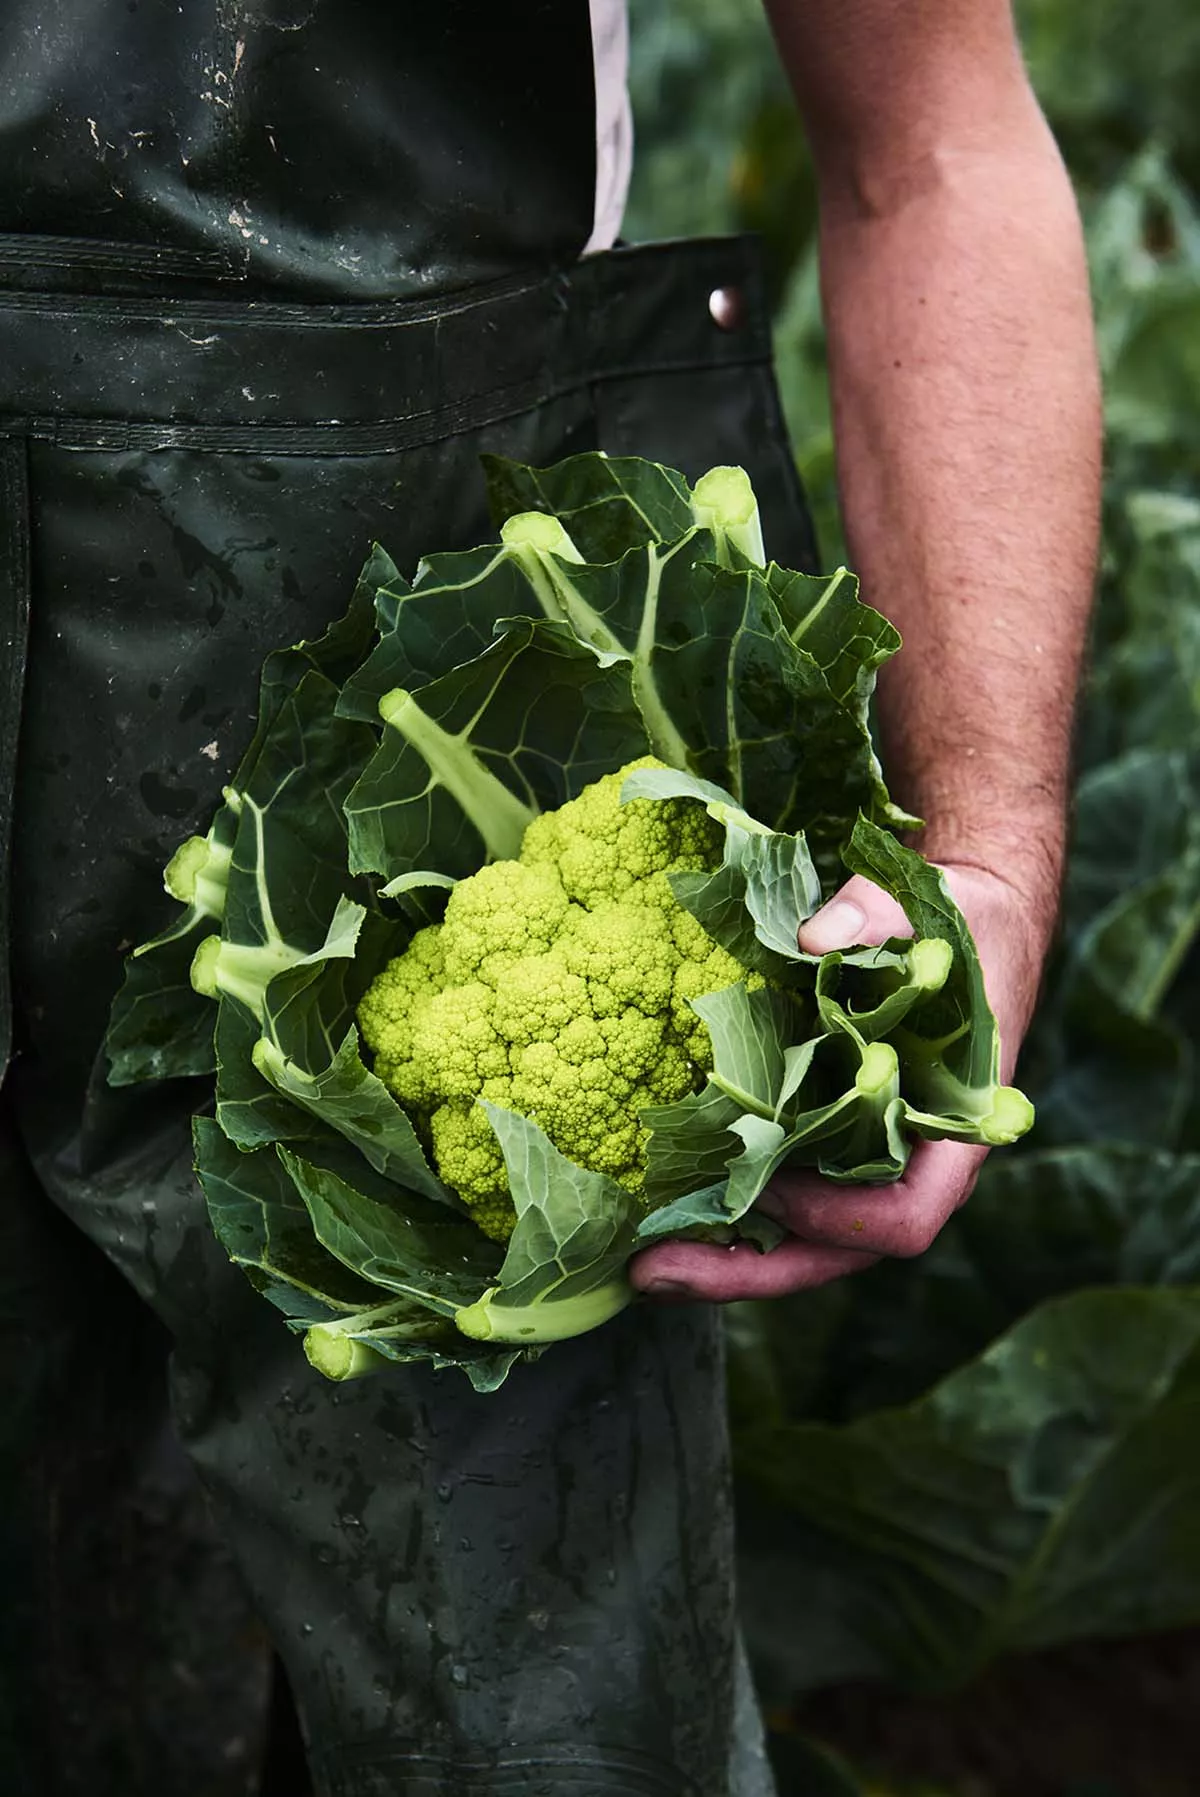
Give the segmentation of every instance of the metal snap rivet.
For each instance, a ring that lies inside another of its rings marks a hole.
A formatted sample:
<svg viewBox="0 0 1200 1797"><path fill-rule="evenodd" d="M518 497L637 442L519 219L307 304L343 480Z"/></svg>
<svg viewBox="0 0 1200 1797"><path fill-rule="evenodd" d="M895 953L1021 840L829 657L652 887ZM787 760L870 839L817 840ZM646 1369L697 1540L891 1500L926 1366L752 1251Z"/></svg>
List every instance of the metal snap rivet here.
<svg viewBox="0 0 1200 1797"><path fill-rule="evenodd" d="M709 310L714 323L723 330L729 331L736 330L743 323L745 315L745 302L741 289L731 286L714 288L709 297Z"/></svg>

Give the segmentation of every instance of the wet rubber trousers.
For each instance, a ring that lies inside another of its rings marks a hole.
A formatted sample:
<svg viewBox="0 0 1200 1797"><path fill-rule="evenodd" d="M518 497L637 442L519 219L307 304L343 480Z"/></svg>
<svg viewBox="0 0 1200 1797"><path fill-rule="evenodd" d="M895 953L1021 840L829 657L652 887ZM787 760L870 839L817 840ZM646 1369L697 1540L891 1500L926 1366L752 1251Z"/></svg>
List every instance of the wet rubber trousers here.
<svg viewBox="0 0 1200 1797"><path fill-rule="evenodd" d="M640 1305L478 1396L457 1373L398 1368L341 1388L326 1383L212 1238L190 1164L188 1117L210 1097L203 1081L112 1091L99 1047L126 950L165 922L161 867L181 837L204 827L251 731L260 658L273 646L313 635L343 607L373 539L410 575L420 553L488 540L480 451L543 464L584 448L657 458L695 477L713 463L742 462L759 493L768 550L784 564L811 565L811 541L775 394L756 256L741 240L614 250L563 273L414 302L362 306L8 293L0 304L0 366L9 400L0 442L0 827L9 839L2 904L10 942L13 1059L0 1101L7 1401L1 1435L14 1500L2 1542L9 1658L10 1797L52 1794L55 1714L43 1674L73 1628L72 1594L45 1574L54 1519L18 1475L53 1455L55 1435L103 1429L110 1453L154 1430L167 1343L174 1421L292 1685L319 1797L492 1793L761 1797L771 1786L738 1643L719 1317L711 1307Z"/></svg>

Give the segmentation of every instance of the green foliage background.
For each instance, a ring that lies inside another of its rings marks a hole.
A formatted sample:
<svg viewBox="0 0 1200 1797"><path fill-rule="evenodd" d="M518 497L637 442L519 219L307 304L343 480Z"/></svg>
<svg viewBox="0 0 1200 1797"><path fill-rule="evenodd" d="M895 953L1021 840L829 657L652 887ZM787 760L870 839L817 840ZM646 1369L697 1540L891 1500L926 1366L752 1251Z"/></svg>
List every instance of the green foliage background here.
<svg viewBox="0 0 1200 1797"><path fill-rule="evenodd" d="M1108 433L1104 560L1079 731L1078 782L1062 934L1020 1074L1040 1110L1029 1144L991 1159L974 1199L921 1264L889 1267L796 1301L738 1310L731 1325L734 1416L743 1494L746 1618L760 1681L770 1700L864 1673L918 1690L953 1687L1007 1653L1200 1621L1200 844L1200 10L1193 0L1024 0L1017 8L1031 74L1075 179L1087 227L1106 390ZM828 563L841 556L813 246L815 198L807 155L758 0L632 0L633 86L639 150L626 234L635 238L754 229L765 237L783 399Z"/></svg>

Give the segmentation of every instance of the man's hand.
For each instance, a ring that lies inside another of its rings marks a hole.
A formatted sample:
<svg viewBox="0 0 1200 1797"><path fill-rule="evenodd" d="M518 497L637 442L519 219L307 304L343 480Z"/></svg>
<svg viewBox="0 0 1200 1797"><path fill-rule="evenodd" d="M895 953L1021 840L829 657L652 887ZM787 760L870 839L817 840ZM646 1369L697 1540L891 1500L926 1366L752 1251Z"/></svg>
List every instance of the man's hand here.
<svg viewBox="0 0 1200 1797"><path fill-rule="evenodd" d="M765 1256L749 1242L728 1248L685 1242L665 1243L641 1252L630 1266L634 1285L651 1295L719 1301L771 1297L813 1287L867 1267L885 1255L906 1258L923 1253L971 1190L986 1150L951 1142L922 1142L915 1148L903 1179L890 1186L842 1186L807 1172L777 1175L758 1203L789 1231L789 1238ZM1028 897L996 874L971 865L943 868L951 891L974 933L1001 1034L1003 1080L1010 1079L1018 1046L1031 1015L1052 918L1050 902ZM854 877L800 932L801 947L812 954L912 934L900 906L871 882Z"/></svg>

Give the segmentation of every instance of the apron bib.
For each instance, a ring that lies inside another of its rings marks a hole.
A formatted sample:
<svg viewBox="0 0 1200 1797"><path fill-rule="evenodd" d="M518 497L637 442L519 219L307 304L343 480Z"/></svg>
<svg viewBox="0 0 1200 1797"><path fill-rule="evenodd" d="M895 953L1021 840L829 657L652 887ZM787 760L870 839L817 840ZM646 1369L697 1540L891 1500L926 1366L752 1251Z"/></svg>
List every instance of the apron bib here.
<svg viewBox="0 0 1200 1797"><path fill-rule="evenodd" d="M416 298L574 263L589 237L595 201L595 109L589 0L439 0L433 5L381 4L376 0L60 0L51 9L5 6L0 41L0 282L40 290L116 291L145 281L204 293L340 300Z"/></svg>

